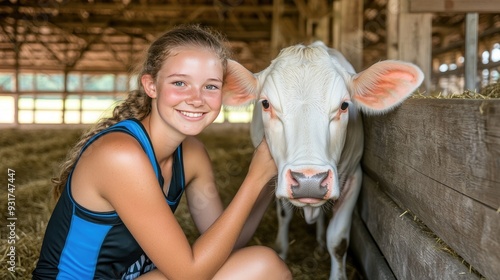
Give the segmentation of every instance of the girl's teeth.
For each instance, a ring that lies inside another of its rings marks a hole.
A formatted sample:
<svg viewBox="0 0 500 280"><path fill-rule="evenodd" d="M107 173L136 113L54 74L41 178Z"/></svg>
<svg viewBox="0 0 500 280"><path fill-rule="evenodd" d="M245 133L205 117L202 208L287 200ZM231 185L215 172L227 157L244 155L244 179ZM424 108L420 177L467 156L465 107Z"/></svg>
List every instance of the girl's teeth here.
<svg viewBox="0 0 500 280"><path fill-rule="evenodd" d="M200 117L202 116L202 113L198 113L188 112L181 111L182 114L188 117L193 117L191 118Z"/></svg>

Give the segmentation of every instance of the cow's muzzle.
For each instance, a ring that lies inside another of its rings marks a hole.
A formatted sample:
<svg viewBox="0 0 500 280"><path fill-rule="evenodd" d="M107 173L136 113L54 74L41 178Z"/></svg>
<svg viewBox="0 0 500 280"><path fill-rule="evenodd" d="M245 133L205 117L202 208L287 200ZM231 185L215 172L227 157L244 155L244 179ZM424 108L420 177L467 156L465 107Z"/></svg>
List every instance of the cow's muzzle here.
<svg viewBox="0 0 500 280"><path fill-rule="evenodd" d="M291 195L293 199L309 198L316 199L325 199L328 192L328 185L325 181L329 175L329 171L317 173L312 175L308 176L301 172L290 171L290 174L296 183L297 184L292 183L290 186L291 190Z"/></svg>

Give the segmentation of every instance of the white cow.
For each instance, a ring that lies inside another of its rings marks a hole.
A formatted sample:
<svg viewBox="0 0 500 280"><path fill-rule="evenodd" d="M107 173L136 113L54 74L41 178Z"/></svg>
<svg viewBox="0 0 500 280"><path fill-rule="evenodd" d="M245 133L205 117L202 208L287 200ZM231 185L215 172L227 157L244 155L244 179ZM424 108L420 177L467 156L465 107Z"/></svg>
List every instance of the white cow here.
<svg viewBox="0 0 500 280"><path fill-rule="evenodd" d="M286 257L288 245L288 227L292 214L291 205L302 208L307 222L314 223L321 214L323 205L330 200L333 204L333 214L327 229L326 245L331 257L331 270L330 279L346 279L345 266L352 212L361 187L362 173L360 162L363 151L363 130L360 110L365 114L379 114L389 111L404 101L423 81L423 72L413 64L399 61L382 61L357 74L349 63L339 52L328 48L320 41L307 46L297 45L283 49L267 68L259 73L253 74L236 62L230 60L224 90L224 105L241 105L257 100L252 123L252 141L257 145L265 136L278 169L276 193L280 225L277 241L282 257ZM319 241L323 242L321 237L323 233L319 232Z"/></svg>

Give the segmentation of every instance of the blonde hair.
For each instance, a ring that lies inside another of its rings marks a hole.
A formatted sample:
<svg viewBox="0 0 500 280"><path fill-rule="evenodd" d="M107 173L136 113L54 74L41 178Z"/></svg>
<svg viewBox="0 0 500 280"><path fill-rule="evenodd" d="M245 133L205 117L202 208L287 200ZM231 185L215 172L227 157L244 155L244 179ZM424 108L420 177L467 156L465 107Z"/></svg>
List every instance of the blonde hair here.
<svg viewBox="0 0 500 280"><path fill-rule="evenodd" d="M227 61L230 55L225 38L219 33L211 29L195 25L184 25L173 28L160 36L149 46L142 64L140 64L137 70L137 79L138 89L130 92L125 100L114 108L113 112L111 117L102 119L88 131L84 133L78 142L69 152L66 159L62 164L58 177L53 178L52 181L55 185L53 193L56 199L60 196L65 186L70 173L74 166L84 145L93 136L105 129L123 120L133 118L142 120L150 114L152 100L145 92L141 82L141 77L147 74L152 76L155 81L164 61L170 56L174 50L178 50L184 47L194 47L211 51L219 57L223 66L225 76L227 65Z"/></svg>

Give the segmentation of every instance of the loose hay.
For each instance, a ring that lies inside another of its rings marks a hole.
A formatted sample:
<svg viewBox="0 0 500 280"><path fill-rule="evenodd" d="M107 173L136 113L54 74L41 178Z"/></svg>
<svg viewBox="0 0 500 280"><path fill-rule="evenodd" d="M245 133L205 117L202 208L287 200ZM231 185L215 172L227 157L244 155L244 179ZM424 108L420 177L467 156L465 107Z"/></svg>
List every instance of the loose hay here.
<svg viewBox="0 0 500 280"><path fill-rule="evenodd" d="M46 225L54 205L51 193L52 186L49 180L58 172L58 166L64 158L69 148L76 142L82 131L78 129L35 130L3 129L0 134L0 175L0 182L7 182L7 168L15 170L16 233L16 271L13 275L7 270L6 261L10 244L2 242L0 246L2 268L0 272L0 279L31 279L31 273L36 264ZM206 146L216 171L216 179L223 202L227 205L242 182L254 150L249 138L248 125L226 127L222 125L214 125L199 136ZM328 253L316 254L315 227L306 224L297 214L290 228L290 244L288 264L296 280L313 280L328 279L330 266ZM251 243L272 247L277 231L277 221L274 204L272 202ZM175 213L191 242L195 240L198 235L184 201ZM7 221L7 190L3 187L0 191L0 204L1 220ZM348 270L349 280L362 279L353 264L349 264ZM8 230L5 226L0 231L1 240L7 240Z"/></svg>
<svg viewBox="0 0 500 280"><path fill-rule="evenodd" d="M445 252L457 259L461 261L462 264L469 269L469 274L473 274L477 276L481 280L487 279L483 276L462 257L456 252L438 236L421 220L412 212L408 208L399 216L402 217L406 215L410 215L415 223L419 228L421 232L434 239L436 244L436 248Z"/></svg>
<svg viewBox="0 0 500 280"><path fill-rule="evenodd" d="M411 96L414 98L438 98L447 99L445 98L452 99L496 99L500 98L500 83L498 82L486 86L481 89L480 92L470 91L472 90L467 90L461 93L453 93L448 95L444 95L440 92L435 92L427 94L421 92L417 92Z"/></svg>

